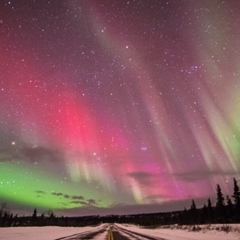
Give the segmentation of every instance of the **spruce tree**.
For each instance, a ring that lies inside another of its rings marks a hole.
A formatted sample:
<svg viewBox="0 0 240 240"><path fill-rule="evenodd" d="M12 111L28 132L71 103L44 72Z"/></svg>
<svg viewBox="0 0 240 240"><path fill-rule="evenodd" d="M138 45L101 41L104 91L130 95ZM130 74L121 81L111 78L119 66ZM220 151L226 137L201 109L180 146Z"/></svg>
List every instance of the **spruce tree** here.
<svg viewBox="0 0 240 240"><path fill-rule="evenodd" d="M216 215L217 219L214 219L219 223L220 223L224 222L225 208L224 200L224 196L223 196L221 188L219 184L217 184L217 189L216 187L217 194L216 211Z"/></svg>
<svg viewBox="0 0 240 240"><path fill-rule="evenodd" d="M215 217L214 212L212 205L211 199L209 198L208 197L207 212L207 217L206 221L209 223L212 223Z"/></svg>
<svg viewBox="0 0 240 240"><path fill-rule="evenodd" d="M234 200L234 203L237 208L239 208L240 204L240 194L239 187L235 178L233 178L234 182L234 191L232 196Z"/></svg>
<svg viewBox="0 0 240 240"><path fill-rule="evenodd" d="M37 209L35 208L32 215L31 224L32 226L36 226L37 224Z"/></svg>
<svg viewBox="0 0 240 240"><path fill-rule="evenodd" d="M192 211L196 211L196 205L194 200L192 200L191 209Z"/></svg>
<svg viewBox="0 0 240 240"><path fill-rule="evenodd" d="M221 188L219 184L217 184L217 189L216 187L217 193L217 199L216 208L220 208L219 209L224 207L225 206L224 201L224 196L223 196Z"/></svg>
<svg viewBox="0 0 240 240"><path fill-rule="evenodd" d="M196 205L194 200L192 200L192 202L190 210L190 217L189 219L191 224L195 224L198 223L198 217Z"/></svg>
<svg viewBox="0 0 240 240"><path fill-rule="evenodd" d="M227 199L227 203L226 210L227 208L226 215L227 219L228 217L228 221L231 221L232 216L233 218L234 212L234 206L231 199L230 199L228 195L227 194L226 201Z"/></svg>
<svg viewBox="0 0 240 240"><path fill-rule="evenodd" d="M208 209L212 209L212 205L210 197L208 200L208 206L207 204Z"/></svg>
<svg viewBox="0 0 240 240"><path fill-rule="evenodd" d="M32 218L36 218L37 216L37 209L35 207L33 214L32 213Z"/></svg>
<svg viewBox="0 0 240 240"><path fill-rule="evenodd" d="M233 205L232 201L229 197L228 194L226 198L227 202L227 206L231 208Z"/></svg>
<svg viewBox="0 0 240 240"><path fill-rule="evenodd" d="M206 204L204 204L202 210L201 208L200 222L201 224L206 223L207 219L208 215L207 217L208 213L207 215L208 212Z"/></svg>

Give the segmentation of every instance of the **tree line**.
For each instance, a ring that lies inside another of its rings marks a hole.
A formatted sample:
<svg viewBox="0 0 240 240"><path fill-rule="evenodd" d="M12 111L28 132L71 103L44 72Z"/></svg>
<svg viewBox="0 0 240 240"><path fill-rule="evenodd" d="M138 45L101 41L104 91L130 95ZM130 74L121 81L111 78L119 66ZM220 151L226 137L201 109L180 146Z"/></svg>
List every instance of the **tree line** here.
<svg viewBox="0 0 240 240"><path fill-rule="evenodd" d="M195 202L193 199L189 211L184 210L180 215L183 217L180 223L187 224L193 224L216 223L240 223L240 194L239 187L235 178L233 178L233 192L232 196L228 196L224 197L222 190L219 184L217 184L216 189L216 203L214 207L209 197L207 204L203 204L203 208L199 209L196 208Z"/></svg>
<svg viewBox="0 0 240 240"><path fill-rule="evenodd" d="M240 192L239 187L235 178L233 178L233 194L230 196L224 196L221 188L218 183L216 187L216 202L214 206L210 198L209 198L202 208L197 208L196 205L195 200L192 200L190 208L187 211L186 207L183 211L178 211L163 213L140 214L128 215L115 215L101 216L97 215L93 216L75 217L58 217L50 210L47 215L42 214L38 215L37 209L34 209L32 216L20 216L11 214L7 209L6 204L2 204L0 208L0 227L21 226L80 226L85 226L94 225L102 223L130 223L145 226L154 226L174 224L186 225L201 224L226 223L240 223Z"/></svg>

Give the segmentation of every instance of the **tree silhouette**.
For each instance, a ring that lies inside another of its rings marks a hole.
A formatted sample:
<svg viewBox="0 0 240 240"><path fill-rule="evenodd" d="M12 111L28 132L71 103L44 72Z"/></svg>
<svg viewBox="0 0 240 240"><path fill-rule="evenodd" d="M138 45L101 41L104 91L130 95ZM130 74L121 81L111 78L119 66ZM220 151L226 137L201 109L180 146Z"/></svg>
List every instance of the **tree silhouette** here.
<svg viewBox="0 0 240 240"><path fill-rule="evenodd" d="M210 198L208 198L208 203L207 207L208 209L212 209L212 203Z"/></svg>
<svg viewBox="0 0 240 240"><path fill-rule="evenodd" d="M215 216L214 215L214 211L212 205L211 199L209 198L208 197L207 212L207 222L212 222Z"/></svg>
<svg viewBox="0 0 240 240"><path fill-rule="evenodd" d="M216 208L219 208L220 209L224 207L225 206L224 201L224 196L223 196L221 188L219 184L217 184L217 190L216 188L217 192L217 197Z"/></svg>
<svg viewBox="0 0 240 240"><path fill-rule="evenodd" d="M224 196L223 196L221 188L219 184L217 184L217 189L216 187L217 192L217 196L216 209L217 222L221 222L224 221L224 211L225 205L224 200Z"/></svg>
<svg viewBox="0 0 240 240"><path fill-rule="evenodd" d="M204 204L202 210L201 208L200 221L199 223L202 224L207 222L208 218L208 210L206 204Z"/></svg>
<svg viewBox="0 0 240 240"><path fill-rule="evenodd" d="M191 209L192 211L196 211L196 205L194 200L192 200Z"/></svg>
<svg viewBox="0 0 240 240"><path fill-rule="evenodd" d="M232 201L229 197L228 194L226 198L227 202L227 206L231 208L233 207L233 205Z"/></svg>
<svg viewBox="0 0 240 240"><path fill-rule="evenodd" d="M33 219L37 218L37 211L35 207L32 217L33 218L35 218Z"/></svg>
<svg viewBox="0 0 240 240"><path fill-rule="evenodd" d="M33 226L38 225L37 211L37 209L35 208L32 215L31 222L31 223Z"/></svg>
<svg viewBox="0 0 240 240"><path fill-rule="evenodd" d="M4 215L7 211L7 204L6 203L2 203L0 207L0 217L4 216Z"/></svg>
<svg viewBox="0 0 240 240"><path fill-rule="evenodd" d="M233 197L235 206L239 209L240 203L240 194L239 187L235 178L233 178L234 184L234 191L232 197Z"/></svg>
<svg viewBox="0 0 240 240"><path fill-rule="evenodd" d="M192 202L190 209L190 222L191 224L195 224L198 223L198 214L195 202L193 199Z"/></svg>
<svg viewBox="0 0 240 240"><path fill-rule="evenodd" d="M234 206L231 199L230 199L228 195L226 196L227 204L226 208L227 212L226 210L226 215L229 220L231 220L232 216L233 218L234 212Z"/></svg>

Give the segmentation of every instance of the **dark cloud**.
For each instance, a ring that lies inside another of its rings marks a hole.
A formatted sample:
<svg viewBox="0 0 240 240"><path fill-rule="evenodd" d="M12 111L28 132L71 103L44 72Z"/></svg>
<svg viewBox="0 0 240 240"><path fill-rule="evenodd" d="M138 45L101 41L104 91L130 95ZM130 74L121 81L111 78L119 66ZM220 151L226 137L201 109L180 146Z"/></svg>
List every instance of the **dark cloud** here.
<svg viewBox="0 0 240 240"><path fill-rule="evenodd" d="M45 196L46 192L41 190L38 190L34 192L38 193L37 194L38 199L39 198L43 197L44 194Z"/></svg>
<svg viewBox="0 0 240 240"><path fill-rule="evenodd" d="M4 149L0 149L0 162L6 162L11 161L15 158L13 157L17 154L14 152L13 153L11 148L6 148Z"/></svg>
<svg viewBox="0 0 240 240"><path fill-rule="evenodd" d="M146 172L131 172L133 173L129 173L128 175L133 178L137 179L142 178L140 179L144 178L147 178L151 176L151 174Z"/></svg>
<svg viewBox="0 0 240 240"><path fill-rule="evenodd" d="M219 176L233 177L237 175L237 173L233 171L213 171L206 171L201 170L197 171L190 171L182 173L179 173L175 174L175 176L178 180L186 182L191 182L202 181L209 181L209 179L214 177Z"/></svg>
<svg viewBox="0 0 240 240"><path fill-rule="evenodd" d="M62 198L75 200L75 202L73 200L72 203L77 203L76 202L84 200L84 197L83 196L79 196L73 195L73 196L59 192L54 192L51 194L58 197L62 197Z"/></svg>
<svg viewBox="0 0 240 240"><path fill-rule="evenodd" d="M21 151L22 156L32 162L40 162L44 160L46 161L53 162L58 162L62 159L61 155L59 151L54 149L50 149L40 146L36 147L25 147L19 150Z"/></svg>
<svg viewBox="0 0 240 240"><path fill-rule="evenodd" d="M88 202L89 205L96 205L97 204L96 200L92 199L89 199Z"/></svg>
<svg viewBox="0 0 240 240"><path fill-rule="evenodd" d="M0 155L0 162L6 162L11 161L14 159L11 157L1 157Z"/></svg>
<svg viewBox="0 0 240 240"><path fill-rule="evenodd" d="M109 206L110 208L114 208L119 207L120 208L126 205L126 203L122 203L116 202L118 203L114 203Z"/></svg>
<svg viewBox="0 0 240 240"><path fill-rule="evenodd" d="M154 195L150 195L144 198L145 199L151 202L152 203L158 203L160 201L166 201L168 198L168 196L160 194L156 194Z"/></svg>
<svg viewBox="0 0 240 240"><path fill-rule="evenodd" d="M142 185L144 186L147 185L151 184L155 184L155 180L154 179L158 176L147 172L131 172L133 173L128 173L128 176L135 179L138 182Z"/></svg>
<svg viewBox="0 0 240 240"><path fill-rule="evenodd" d="M57 196L64 196L64 194L63 193L59 193L53 192L52 195Z"/></svg>
<svg viewBox="0 0 240 240"><path fill-rule="evenodd" d="M88 199L87 201L81 201L85 198L81 196L72 196L73 201L70 202L73 204L78 204L88 206L92 206L97 204L96 200L92 199Z"/></svg>
<svg viewBox="0 0 240 240"><path fill-rule="evenodd" d="M61 193L59 193L53 192L52 195L62 197L66 199L72 198L71 197L71 196L67 194Z"/></svg>
<svg viewBox="0 0 240 240"><path fill-rule="evenodd" d="M40 162L44 161L50 163L62 162L64 160L63 156L59 150L46 148L41 146L34 147L13 145L15 146L11 146L7 148L1 149L0 150L0 162L14 161L16 160L21 161L26 160L30 162Z"/></svg>
<svg viewBox="0 0 240 240"><path fill-rule="evenodd" d="M84 200L84 197L82 196L72 196L71 198L74 200Z"/></svg>
<svg viewBox="0 0 240 240"><path fill-rule="evenodd" d="M71 201L72 204L87 205L87 203L83 201Z"/></svg>
<svg viewBox="0 0 240 240"><path fill-rule="evenodd" d="M45 194L46 192L41 190L37 190L36 193L41 194Z"/></svg>
<svg viewBox="0 0 240 240"><path fill-rule="evenodd" d="M75 200L71 201L72 204L76 204L88 206L93 206L97 204L97 201L93 199L89 199L86 201L79 200Z"/></svg>

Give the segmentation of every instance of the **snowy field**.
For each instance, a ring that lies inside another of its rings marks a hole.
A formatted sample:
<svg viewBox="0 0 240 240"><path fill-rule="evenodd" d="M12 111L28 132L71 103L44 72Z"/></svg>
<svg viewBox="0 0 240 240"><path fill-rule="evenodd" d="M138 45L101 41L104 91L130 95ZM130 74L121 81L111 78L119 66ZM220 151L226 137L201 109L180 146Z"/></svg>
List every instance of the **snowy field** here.
<svg viewBox="0 0 240 240"><path fill-rule="evenodd" d="M84 232L89 232L94 231L102 228L106 225L104 224L97 227L56 227L52 226L42 227L16 227L4 228L0 228L0 240L52 240L72 235ZM107 231L105 234L101 239L105 239L107 235Z"/></svg>
<svg viewBox="0 0 240 240"><path fill-rule="evenodd" d="M191 227L169 226L168 228L164 227L156 229L147 229L141 228L137 226L131 225L127 225L115 224L119 227L124 228L128 230L140 233L150 236L155 237L160 237L166 240L206 240L210 239L213 240L240 240L240 224L236 225L205 225L195 226L195 231L192 231L193 226ZM4 228L0 228L0 240L52 240L80 233L87 232L95 231L99 229L106 228L106 231L97 237L92 239L99 240L103 240L107 238L107 229L105 224L96 227L83 227L79 228L71 227L24 227ZM196 227L198 229L196 232Z"/></svg>
<svg viewBox="0 0 240 240"><path fill-rule="evenodd" d="M156 229L146 229L131 225L125 225L115 224L118 226L125 229L145 234L149 236L156 237L160 237L166 240L240 240L240 224L227 224L221 225L217 224L207 225L183 226L174 225L166 227L166 226Z"/></svg>

